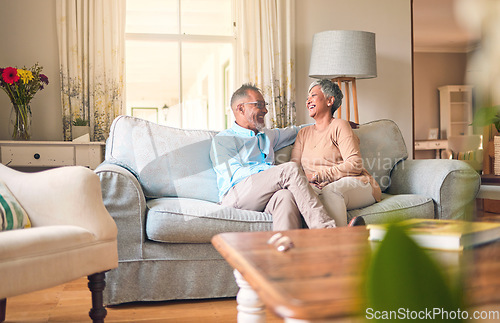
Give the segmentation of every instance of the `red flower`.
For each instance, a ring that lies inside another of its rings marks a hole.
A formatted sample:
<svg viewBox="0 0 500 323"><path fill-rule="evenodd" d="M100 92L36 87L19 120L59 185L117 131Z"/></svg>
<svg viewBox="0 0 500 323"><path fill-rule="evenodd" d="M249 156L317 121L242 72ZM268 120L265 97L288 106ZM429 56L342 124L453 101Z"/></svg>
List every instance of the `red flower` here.
<svg viewBox="0 0 500 323"><path fill-rule="evenodd" d="M41 74L40 73L39 78L42 83L41 85L40 83L40 90L43 90L44 88L44 84L47 85L49 84L49 81L47 76L43 74Z"/></svg>
<svg viewBox="0 0 500 323"><path fill-rule="evenodd" d="M4 69L2 73L3 80L8 84L12 84L18 81L19 80L19 76L17 74L17 69L12 67L8 67Z"/></svg>
<svg viewBox="0 0 500 323"><path fill-rule="evenodd" d="M45 83L47 86L49 83L49 81L47 76L43 74L40 74L39 77L41 82Z"/></svg>

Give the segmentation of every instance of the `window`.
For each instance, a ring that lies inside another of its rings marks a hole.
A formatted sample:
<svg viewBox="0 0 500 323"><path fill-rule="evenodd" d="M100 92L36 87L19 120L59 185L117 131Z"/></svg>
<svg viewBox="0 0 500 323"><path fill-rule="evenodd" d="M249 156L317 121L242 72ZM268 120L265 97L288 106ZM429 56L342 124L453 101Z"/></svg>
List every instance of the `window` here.
<svg viewBox="0 0 500 323"><path fill-rule="evenodd" d="M235 39L233 17L233 0L127 0L126 33L126 88L127 114L136 115L153 121L157 118L159 124L185 128L222 130L228 127L231 119L226 96L233 92L234 76ZM140 109L148 106L148 110Z"/></svg>

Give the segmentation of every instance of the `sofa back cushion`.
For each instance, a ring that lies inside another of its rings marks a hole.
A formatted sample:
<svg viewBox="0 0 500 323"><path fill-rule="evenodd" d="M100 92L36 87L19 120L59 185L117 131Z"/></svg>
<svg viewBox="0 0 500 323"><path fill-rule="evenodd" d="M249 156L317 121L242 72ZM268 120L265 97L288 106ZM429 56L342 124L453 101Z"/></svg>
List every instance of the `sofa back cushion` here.
<svg viewBox="0 0 500 323"><path fill-rule="evenodd" d="M114 120L106 146L106 161L125 167L136 175L143 188L146 198L169 197L182 197L218 202L218 192L216 178L209 156L212 138L218 132L205 130L186 130L160 125L137 118L126 116L119 116Z"/></svg>
<svg viewBox="0 0 500 323"><path fill-rule="evenodd" d="M125 167L137 176L147 198L168 197L180 197L200 199L214 202L218 202L218 191L216 177L209 156L212 138L216 135L217 131L199 130L186 130L160 125L140 119L128 116L119 116L114 120L106 146L106 161ZM361 125L354 131L360 139L360 147L364 166L377 181L383 192L390 186L390 171L398 162L408 157L406 147L401 133L397 125L392 120L378 120ZM292 146L288 146L277 152L275 158L277 164L289 161Z"/></svg>
<svg viewBox="0 0 500 323"><path fill-rule="evenodd" d="M364 167L374 178L379 184L383 192L390 186L390 173L394 166L399 162L408 158L407 149L403 137L399 128L393 120L382 119L360 125L358 129L354 129L355 134L360 138L360 148Z"/></svg>

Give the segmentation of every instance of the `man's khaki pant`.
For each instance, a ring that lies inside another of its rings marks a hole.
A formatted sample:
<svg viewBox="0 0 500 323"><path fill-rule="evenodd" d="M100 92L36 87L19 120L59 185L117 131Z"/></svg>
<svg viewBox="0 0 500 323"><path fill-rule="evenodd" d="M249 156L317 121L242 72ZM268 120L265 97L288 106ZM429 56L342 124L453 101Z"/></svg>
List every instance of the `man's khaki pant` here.
<svg viewBox="0 0 500 323"><path fill-rule="evenodd" d="M221 205L234 207L239 209L252 210L269 213L273 216L273 230L277 231L295 229L301 228L302 216L309 228L330 228L335 227L335 222L328 214L318 196L313 190L300 166L293 162L288 162L250 176L240 182L231 188L221 201Z"/></svg>

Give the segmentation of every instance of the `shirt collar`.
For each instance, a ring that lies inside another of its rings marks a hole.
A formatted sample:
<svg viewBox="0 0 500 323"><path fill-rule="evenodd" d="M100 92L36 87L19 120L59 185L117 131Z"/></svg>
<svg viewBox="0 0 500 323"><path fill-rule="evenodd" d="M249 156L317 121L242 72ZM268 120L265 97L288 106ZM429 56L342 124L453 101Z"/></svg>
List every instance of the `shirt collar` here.
<svg viewBox="0 0 500 323"><path fill-rule="evenodd" d="M261 134L265 134L262 132L258 132L257 134L252 130L245 128L242 127L235 122L234 123L232 129L236 134L245 135L243 136L252 137Z"/></svg>

